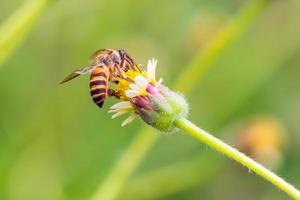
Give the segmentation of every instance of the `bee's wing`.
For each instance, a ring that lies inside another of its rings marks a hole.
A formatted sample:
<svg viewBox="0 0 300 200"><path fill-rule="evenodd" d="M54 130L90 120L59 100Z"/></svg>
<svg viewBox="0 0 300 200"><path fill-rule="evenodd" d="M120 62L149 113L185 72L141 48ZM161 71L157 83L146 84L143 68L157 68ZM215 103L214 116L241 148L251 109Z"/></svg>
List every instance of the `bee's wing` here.
<svg viewBox="0 0 300 200"><path fill-rule="evenodd" d="M101 62L102 59L107 56L111 55L114 51L113 49L100 49L96 51L89 57L89 60L91 64L95 64Z"/></svg>
<svg viewBox="0 0 300 200"><path fill-rule="evenodd" d="M90 54L89 60L92 64L94 62L96 57L101 54L105 52L107 50L105 49L100 49L96 51L91 55Z"/></svg>
<svg viewBox="0 0 300 200"><path fill-rule="evenodd" d="M71 80L75 78L80 75L81 75L78 70L76 70L70 74L63 79L64 80L59 83L62 84Z"/></svg>
<svg viewBox="0 0 300 200"><path fill-rule="evenodd" d="M81 68L83 69L78 69L74 71L63 79L64 80L59 83L62 84L71 80L79 76L80 75L82 75L90 72L97 66L88 66L90 67Z"/></svg>

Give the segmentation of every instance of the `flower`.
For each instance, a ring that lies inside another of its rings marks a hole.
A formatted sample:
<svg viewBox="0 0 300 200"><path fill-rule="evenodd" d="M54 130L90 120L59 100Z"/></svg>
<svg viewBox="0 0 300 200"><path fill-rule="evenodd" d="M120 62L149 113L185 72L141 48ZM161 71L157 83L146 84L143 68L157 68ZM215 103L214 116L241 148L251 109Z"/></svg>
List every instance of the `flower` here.
<svg viewBox="0 0 300 200"><path fill-rule="evenodd" d="M122 101L124 102L120 102L114 105L110 108L109 113L116 113L112 115L112 119L113 119L128 112L132 112L133 111L133 107L131 103L128 101ZM134 113L133 115L132 113L127 119L123 121L122 126L124 126L131 122L135 117Z"/></svg>
<svg viewBox="0 0 300 200"><path fill-rule="evenodd" d="M138 75L140 76L136 76L134 80L136 82L132 84L129 84L130 89L125 92L126 96L130 98L132 98L138 96L146 96L147 94L147 88L149 83L148 80L147 81L145 77Z"/></svg>
<svg viewBox="0 0 300 200"><path fill-rule="evenodd" d="M119 97L122 101L112 106L109 112L113 114L112 118L122 115L126 113L130 113L130 116L121 124L123 126L131 122L136 116L140 116L146 123L164 132L170 132L174 130L173 122L180 117L185 117L188 112L188 106L182 95L172 91L162 84L162 79L156 82L155 75L157 60L153 59L148 60L147 71L129 70L126 73L127 77L125 78L119 77L114 92L119 95Z"/></svg>

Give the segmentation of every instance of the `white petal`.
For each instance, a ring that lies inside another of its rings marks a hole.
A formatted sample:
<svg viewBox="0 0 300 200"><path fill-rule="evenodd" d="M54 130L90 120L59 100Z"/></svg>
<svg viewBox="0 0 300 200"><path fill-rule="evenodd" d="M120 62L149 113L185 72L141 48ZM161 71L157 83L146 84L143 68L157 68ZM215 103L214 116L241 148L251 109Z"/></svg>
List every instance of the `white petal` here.
<svg viewBox="0 0 300 200"><path fill-rule="evenodd" d="M141 76L136 76L135 79L135 83L139 88L146 89L148 85L148 82L145 77Z"/></svg>
<svg viewBox="0 0 300 200"><path fill-rule="evenodd" d="M111 118L113 119L128 112L130 111L123 110L123 111L118 112L113 115L112 116Z"/></svg>
<svg viewBox="0 0 300 200"><path fill-rule="evenodd" d="M112 105L110 109L115 109L116 110L123 109L127 109L132 108L132 104L128 101L124 101L120 102L116 104L113 105L113 107Z"/></svg>
<svg viewBox="0 0 300 200"><path fill-rule="evenodd" d="M135 79L135 84L129 84L129 88L132 90L127 90L125 93L127 97L131 98L142 95L145 93L146 93L146 89L148 85L148 82L145 77L141 76L136 76Z"/></svg>
<svg viewBox="0 0 300 200"><path fill-rule="evenodd" d="M128 124L134 120L135 116L133 113L132 115L131 115L125 120L123 122L121 126L124 126Z"/></svg>
<svg viewBox="0 0 300 200"><path fill-rule="evenodd" d="M143 92L143 89L138 87L137 85L133 84L129 84L129 87L133 90L138 92L141 93Z"/></svg>
<svg viewBox="0 0 300 200"><path fill-rule="evenodd" d="M152 74L155 75L156 68L157 62L157 60L153 58L152 61L152 68L151 68L152 70Z"/></svg>
<svg viewBox="0 0 300 200"><path fill-rule="evenodd" d="M147 71L148 77L152 72L152 60L149 60L148 63L147 67Z"/></svg>
<svg viewBox="0 0 300 200"><path fill-rule="evenodd" d="M141 94L137 91L133 90L127 90L125 93L127 97L132 98L140 95Z"/></svg>
<svg viewBox="0 0 300 200"><path fill-rule="evenodd" d="M153 82L151 83L155 83L156 82L155 77L156 70L157 60L153 58L154 59L152 59L148 61L147 72L147 77L148 81Z"/></svg>

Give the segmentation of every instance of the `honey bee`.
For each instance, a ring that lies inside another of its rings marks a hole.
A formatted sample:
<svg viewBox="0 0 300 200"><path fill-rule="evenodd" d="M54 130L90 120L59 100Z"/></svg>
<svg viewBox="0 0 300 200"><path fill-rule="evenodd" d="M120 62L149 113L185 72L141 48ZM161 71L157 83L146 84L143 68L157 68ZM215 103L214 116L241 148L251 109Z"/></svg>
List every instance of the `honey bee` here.
<svg viewBox="0 0 300 200"><path fill-rule="evenodd" d="M95 104L96 104L101 108L107 95L119 97L115 93L113 89L109 89L108 86L109 82L116 82L116 77L121 77L125 79L127 78L126 72L129 70L139 70L138 66L135 63L131 57L122 49L118 50L108 49L101 49L93 53L90 57L90 66L75 70L62 81L61 84L69 81L81 75L90 73L90 81L89 85L90 89L90 93Z"/></svg>

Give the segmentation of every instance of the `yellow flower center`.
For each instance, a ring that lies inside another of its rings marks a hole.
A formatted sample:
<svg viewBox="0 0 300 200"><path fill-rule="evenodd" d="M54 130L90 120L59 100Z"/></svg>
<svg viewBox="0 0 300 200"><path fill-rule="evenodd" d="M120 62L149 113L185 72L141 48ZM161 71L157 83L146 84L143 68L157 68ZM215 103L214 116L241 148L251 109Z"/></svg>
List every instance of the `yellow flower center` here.
<svg viewBox="0 0 300 200"><path fill-rule="evenodd" d="M125 92L129 89L129 84L135 83L130 81L134 81L136 76L140 75L141 76L147 77L147 72L145 71L139 72L141 71L133 70L129 70L126 72L127 78L127 79L120 77L117 78L118 82L118 83L115 88L115 92L119 95L122 100L127 100L128 98L125 94Z"/></svg>

